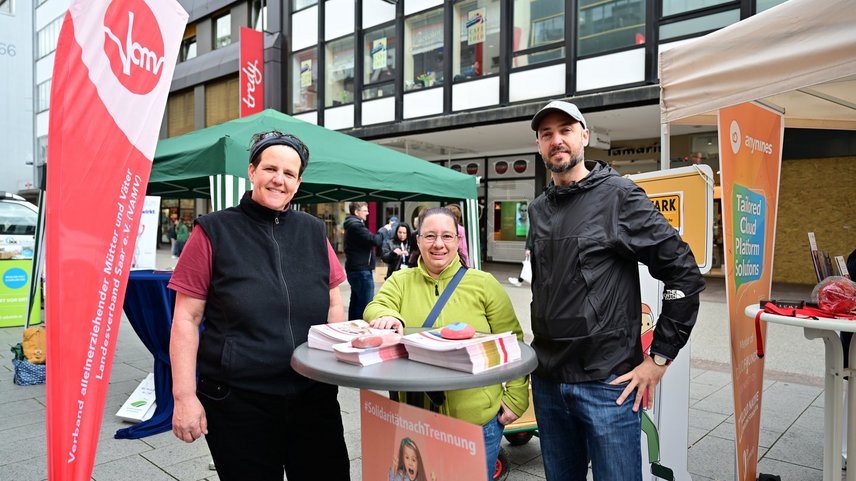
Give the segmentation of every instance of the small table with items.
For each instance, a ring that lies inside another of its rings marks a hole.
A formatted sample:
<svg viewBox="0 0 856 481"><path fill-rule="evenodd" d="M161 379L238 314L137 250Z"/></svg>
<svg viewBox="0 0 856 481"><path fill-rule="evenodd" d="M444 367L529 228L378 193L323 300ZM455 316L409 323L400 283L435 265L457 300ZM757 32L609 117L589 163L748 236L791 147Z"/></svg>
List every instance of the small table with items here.
<svg viewBox="0 0 856 481"><path fill-rule="evenodd" d="M172 417L173 407L171 366L169 355L169 348L171 325L175 300L175 292L167 288L172 272L145 270L130 271L124 305L124 311L136 333L154 357L154 380L157 406L154 414L150 419L117 431L115 437L120 438L135 439L167 431L172 428Z"/></svg>
<svg viewBox="0 0 856 481"><path fill-rule="evenodd" d="M842 445L842 421L845 407L843 403L843 382L845 376L856 374L853 368L856 364L856 343L851 343L849 351L849 369L844 368L844 352L839 332L856 332L856 321L826 318L800 318L761 312L760 319L766 322L803 328L806 339L823 339L825 347L824 426L824 448L823 477L824 481L841 480L842 461L841 457ZM851 460L856 459L856 382L851 381L848 386L849 402L846 407L848 416L847 443L847 458ZM745 315L754 319L761 309L759 304L746 306ZM856 469L847 469L847 481L856 481Z"/></svg>
<svg viewBox="0 0 856 481"><path fill-rule="evenodd" d="M365 389L413 392L457 390L497 384L530 374L537 366L537 358L533 349L529 346L521 342L521 360L475 374L445 368L417 362L404 358L392 360L366 366L358 366L338 361L333 352L309 348L306 343L299 346L293 353L291 364L295 371L306 377L318 381L341 386Z"/></svg>

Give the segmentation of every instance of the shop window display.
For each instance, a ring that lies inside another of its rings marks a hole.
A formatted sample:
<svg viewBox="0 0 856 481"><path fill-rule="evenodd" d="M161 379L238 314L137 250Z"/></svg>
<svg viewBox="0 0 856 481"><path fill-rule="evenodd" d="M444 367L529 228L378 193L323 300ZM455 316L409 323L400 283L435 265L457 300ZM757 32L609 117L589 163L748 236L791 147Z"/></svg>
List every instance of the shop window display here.
<svg viewBox="0 0 856 481"><path fill-rule="evenodd" d="M497 74L499 70L499 29L501 22L499 0L477 0L455 4L454 23L454 31L456 35L453 44L453 73L455 81L477 78L488 75Z"/></svg>
<svg viewBox="0 0 856 481"><path fill-rule="evenodd" d="M354 36L349 36L342 39L326 43L326 65L325 74L326 78L325 105L328 107L352 103L354 98Z"/></svg>
<svg viewBox="0 0 856 481"><path fill-rule="evenodd" d="M442 85L444 80L443 76L445 55L443 43L444 39L443 10L439 8L422 14L416 15L405 20L405 44L404 91L424 88L428 88Z"/></svg>
<svg viewBox="0 0 856 481"><path fill-rule="evenodd" d="M363 39L364 62L363 69L364 74L362 98L365 100L394 95L394 83L396 72L396 54L398 41L394 24L366 32Z"/></svg>

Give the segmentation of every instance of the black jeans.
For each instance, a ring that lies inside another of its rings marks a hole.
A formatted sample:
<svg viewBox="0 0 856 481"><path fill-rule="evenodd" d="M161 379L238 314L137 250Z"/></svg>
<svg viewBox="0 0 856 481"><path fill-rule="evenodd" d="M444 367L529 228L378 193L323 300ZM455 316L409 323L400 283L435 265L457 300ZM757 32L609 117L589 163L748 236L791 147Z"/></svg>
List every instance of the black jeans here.
<svg viewBox="0 0 856 481"><path fill-rule="evenodd" d="M220 479L224 481L282 481L284 471L290 481L349 480L350 470L348 454L345 446L340 408L337 399L338 387L319 383L295 397L276 396L238 389L203 378L199 380L197 394L205 409L208 426L207 442Z"/></svg>

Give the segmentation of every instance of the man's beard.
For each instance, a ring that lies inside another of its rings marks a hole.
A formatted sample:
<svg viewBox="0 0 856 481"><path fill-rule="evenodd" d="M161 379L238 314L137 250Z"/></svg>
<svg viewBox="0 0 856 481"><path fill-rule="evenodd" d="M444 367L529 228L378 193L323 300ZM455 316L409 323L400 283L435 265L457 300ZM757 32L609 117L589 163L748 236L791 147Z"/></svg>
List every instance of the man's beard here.
<svg viewBox="0 0 856 481"><path fill-rule="evenodd" d="M548 158L544 159L546 167L553 173L562 174L568 172L574 168L577 164L581 163L584 159L582 153L575 155L571 152L567 152L570 157L570 161L566 163L554 163Z"/></svg>

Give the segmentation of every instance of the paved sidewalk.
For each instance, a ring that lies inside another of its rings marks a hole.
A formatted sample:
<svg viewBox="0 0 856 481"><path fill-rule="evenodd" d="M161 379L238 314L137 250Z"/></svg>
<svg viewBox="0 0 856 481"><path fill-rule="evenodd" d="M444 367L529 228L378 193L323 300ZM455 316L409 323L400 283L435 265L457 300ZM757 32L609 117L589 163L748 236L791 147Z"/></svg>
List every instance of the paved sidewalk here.
<svg viewBox="0 0 856 481"><path fill-rule="evenodd" d="M799 329L769 326L767 370L763 398L759 472L781 475L782 480L801 481L821 480L823 437L823 346L821 341L807 341ZM693 481L734 480L734 425L724 286L721 279L710 279L708 288L702 297L702 307L697 326L692 336L688 464ZM169 432L137 440L117 440L112 437L117 428L128 426L116 419L115 412L152 368L152 357L139 340L127 320L123 316L92 479L97 481L130 480L218 480L216 473L208 469L210 458L204 441L185 445ZM9 346L20 341L22 328L0 328L0 481L37 481L46 479L45 412L45 386L22 387L13 385ZM340 395L353 480L360 480L361 461L358 390L342 388ZM515 447L503 444L512 462L512 471L507 479L514 481L533 481L545 479L537 436L526 445ZM494 274L506 288L514 304L528 341L531 337L529 314L530 290L526 287L513 287L506 279L520 271L517 264L489 264L484 268ZM809 291L805 286L776 286L773 293L785 297L805 297ZM175 264L166 253L160 251L157 265L164 267ZM378 288L385 272L385 266L377 269ZM348 302L349 290L346 283L342 288L343 299Z"/></svg>

